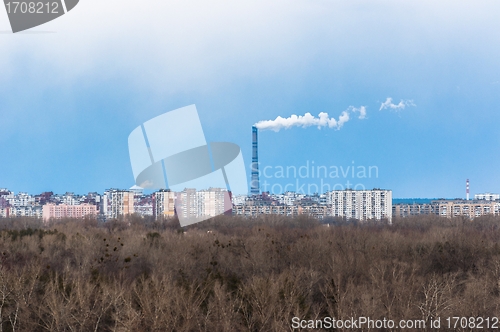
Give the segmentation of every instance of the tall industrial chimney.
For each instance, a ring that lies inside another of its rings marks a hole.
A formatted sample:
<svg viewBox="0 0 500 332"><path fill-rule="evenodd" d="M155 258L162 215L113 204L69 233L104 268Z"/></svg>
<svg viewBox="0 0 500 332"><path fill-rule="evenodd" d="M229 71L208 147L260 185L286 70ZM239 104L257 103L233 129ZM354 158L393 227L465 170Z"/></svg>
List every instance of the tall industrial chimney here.
<svg viewBox="0 0 500 332"><path fill-rule="evenodd" d="M469 200L469 179L467 179L466 182L466 200Z"/></svg>
<svg viewBox="0 0 500 332"><path fill-rule="evenodd" d="M258 153L258 131L257 127L253 126L252 127L252 158L251 179L252 177L251 184L251 193L252 195L256 195L260 194L259 174Z"/></svg>

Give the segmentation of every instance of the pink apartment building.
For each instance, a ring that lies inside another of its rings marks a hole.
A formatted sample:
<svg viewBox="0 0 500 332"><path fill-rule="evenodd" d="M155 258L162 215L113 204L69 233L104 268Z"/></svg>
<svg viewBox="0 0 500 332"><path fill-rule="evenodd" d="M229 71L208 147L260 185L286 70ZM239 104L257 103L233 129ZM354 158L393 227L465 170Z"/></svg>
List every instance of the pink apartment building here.
<svg viewBox="0 0 500 332"><path fill-rule="evenodd" d="M52 203L50 204L43 205L42 213L44 222L50 219L73 218L82 218L86 216L94 216L98 213L96 205L89 204L71 205L61 204L57 205Z"/></svg>

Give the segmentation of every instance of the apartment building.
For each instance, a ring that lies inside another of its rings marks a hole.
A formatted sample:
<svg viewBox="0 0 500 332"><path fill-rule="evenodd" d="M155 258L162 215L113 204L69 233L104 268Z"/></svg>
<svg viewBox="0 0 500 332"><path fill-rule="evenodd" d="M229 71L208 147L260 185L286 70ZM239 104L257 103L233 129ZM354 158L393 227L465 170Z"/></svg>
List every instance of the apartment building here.
<svg viewBox="0 0 500 332"><path fill-rule="evenodd" d="M393 217L400 217L400 218L419 215L428 215L435 214L435 208L433 204L427 203L413 203L409 204L408 203L404 204L393 204Z"/></svg>
<svg viewBox="0 0 500 332"><path fill-rule="evenodd" d="M411 204L396 204L393 208L393 215L396 217L405 217L419 215L436 215L448 218L462 216L472 219L482 216L489 215L500 216L500 201L484 199L472 200L455 199L455 200L440 199L438 200L434 200L427 204L419 204L415 203Z"/></svg>
<svg viewBox="0 0 500 332"><path fill-rule="evenodd" d="M259 215L265 215L272 214L286 216L299 216L299 206L295 205L267 205L261 204L259 205L238 205L233 207L233 214L248 217L255 217Z"/></svg>
<svg viewBox="0 0 500 332"><path fill-rule="evenodd" d="M160 190L160 191L153 193L152 199L153 205L153 215L155 219L166 218L172 218L175 214L175 193L169 190Z"/></svg>
<svg viewBox="0 0 500 332"><path fill-rule="evenodd" d="M9 206L11 207L7 207L8 211L6 211L6 217L29 217L42 218L42 206Z"/></svg>
<svg viewBox="0 0 500 332"><path fill-rule="evenodd" d="M135 212L134 207L134 192L129 190L109 189L105 191L105 192L102 198L102 207L101 211L102 215L106 218L117 218L121 216L133 214Z"/></svg>
<svg viewBox="0 0 500 332"><path fill-rule="evenodd" d="M198 218L211 217L230 212L232 208L232 203L229 192L223 188L210 188L206 190L199 190L187 188L181 192L175 194L175 207L177 215L181 218L187 219Z"/></svg>
<svg viewBox="0 0 500 332"><path fill-rule="evenodd" d="M321 220L329 216L329 207L325 205L316 204L312 205L308 205L304 206L298 205L238 205L233 207L233 214L248 217L255 217L259 215L270 215L270 214L294 217L301 215L305 215L313 217Z"/></svg>
<svg viewBox="0 0 500 332"><path fill-rule="evenodd" d="M392 191L390 190L375 189L371 190L351 190L340 190L327 193L327 205L330 206L330 211L329 215L333 217L337 217L349 219L355 219L364 221L374 219L376 220L387 219L391 224L392 220Z"/></svg>
<svg viewBox="0 0 500 332"><path fill-rule="evenodd" d="M452 217L463 216L467 217L471 219L482 216L487 215L499 215L500 209L500 202L484 200L438 200L432 202L435 207L435 211L439 216L451 218Z"/></svg>
<svg viewBox="0 0 500 332"><path fill-rule="evenodd" d="M96 216L98 212L96 205L88 204L73 205L67 204L58 204L51 203L43 205L42 210L42 216L44 221L46 222L51 219L74 218L83 218L87 216Z"/></svg>

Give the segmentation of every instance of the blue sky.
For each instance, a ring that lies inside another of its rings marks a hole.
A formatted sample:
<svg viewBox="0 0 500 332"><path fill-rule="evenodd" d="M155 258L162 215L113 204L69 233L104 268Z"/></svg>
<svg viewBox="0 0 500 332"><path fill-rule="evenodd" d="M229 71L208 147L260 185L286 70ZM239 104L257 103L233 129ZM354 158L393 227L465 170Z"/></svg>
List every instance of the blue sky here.
<svg viewBox="0 0 500 332"><path fill-rule="evenodd" d="M11 34L6 12L0 9L0 187L33 193L45 191L87 193L113 187L129 188L134 182L128 154L127 139L131 131L142 123L162 113L195 103L208 141L228 141L241 145L246 164L250 164L251 126L258 121L311 113L316 116L323 111L336 118L350 106L366 106L366 119L351 118L340 130L312 127L260 132L260 168L300 167L308 164L328 167L378 167L378 177L300 178L300 183L359 184L367 188L392 188L394 197L465 197L465 179L471 180L471 193L500 192L499 154L500 88L500 1L458 2L451 1L333 1L319 0L297 1L197 1L141 2L125 0L83 0L70 13L25 33ZM397 104L401 100L413 100L415 105L398 111L378 109L389 96ZM282 187L298 179L271 177L267 181Z"/></svg>

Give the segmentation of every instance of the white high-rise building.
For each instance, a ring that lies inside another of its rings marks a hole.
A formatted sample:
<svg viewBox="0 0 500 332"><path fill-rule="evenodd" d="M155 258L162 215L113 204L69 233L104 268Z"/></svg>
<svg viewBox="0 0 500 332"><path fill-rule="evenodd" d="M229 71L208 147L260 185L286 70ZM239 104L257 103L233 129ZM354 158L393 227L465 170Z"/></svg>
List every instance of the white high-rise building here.
<svg viewBox="0 0 500 332"><path fill-rule="evenodd" d="M153 204L153 215L156 219L173 217L175 214L175 193L169 190L161 190L154 193L152 198Z"/></svg>
<svg viewBox="0 0 500 332"><path fill-rule="evenodd" d="M134 214L134 192L127 190L110 189L105 191L102 201L102 214L107 218L117 218L123 215Z"/></svg>
<svg viewBox="0 0 500 332"><path fill-rule="evenodd" d="M327 203L331 208L330 215L334 217L340 217L348 219L357 219L363 221L373 219L379 220L386 219L391 223L392 221L392 190L372 189L374 190L340 190L327 193Z"/></svg>
<svg viewBox="0 0 500 332"><path fill-rule="evenodd" d="M212 217L219 215L231 210L232 205L229 193L226 189L218 188L210 188L206 190L198 190L188 188L176 194L176 212L179 217L189 219L189 218Z"/></svg>

